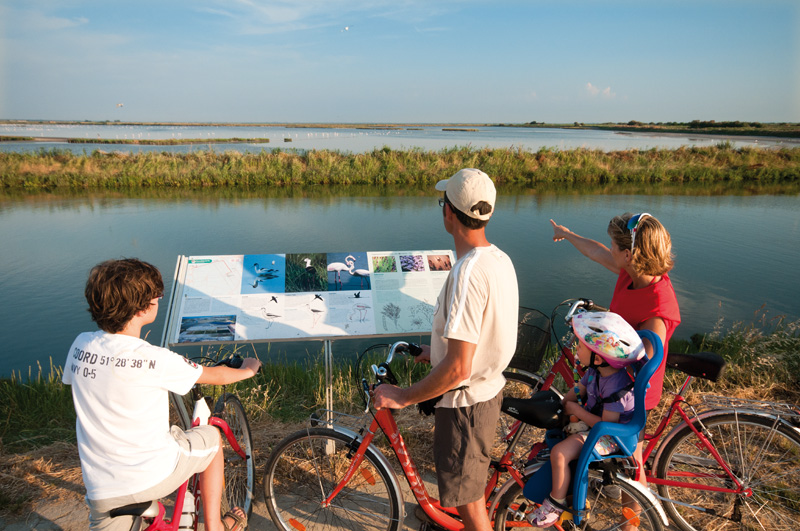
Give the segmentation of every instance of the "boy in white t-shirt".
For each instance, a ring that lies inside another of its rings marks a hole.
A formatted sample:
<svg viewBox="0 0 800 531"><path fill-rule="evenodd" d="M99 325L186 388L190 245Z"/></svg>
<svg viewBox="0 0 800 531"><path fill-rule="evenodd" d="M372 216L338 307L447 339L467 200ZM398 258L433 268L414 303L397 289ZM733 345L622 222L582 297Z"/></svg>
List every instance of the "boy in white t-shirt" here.
<svg viewBox="0 0 800 531"><path fill-rule="evenodd" d="M195 383L222 385L246 379L256 374L261 364L256 358L246 358L241 368L200 366L169 350L151 345L140 338L141 328L154 321L163 292L163 282L158 268L136 259L103 261L91 270L85 291L90 313L101 330L79 334L69 350L62 381L71 386L77 417L76 430L87 503L90 509L90 530L128 530L132 524L132 517L109 517L110 510L126 505L164 498L173 492L193 474L200 473L205 530L210 531L238 531L246 527L246 517L239 507L219 519L210 515L219 515L224 481L220 434L214 426L199 426L185 432L176 426L169 427L169 392L185 395Z"/></svg>

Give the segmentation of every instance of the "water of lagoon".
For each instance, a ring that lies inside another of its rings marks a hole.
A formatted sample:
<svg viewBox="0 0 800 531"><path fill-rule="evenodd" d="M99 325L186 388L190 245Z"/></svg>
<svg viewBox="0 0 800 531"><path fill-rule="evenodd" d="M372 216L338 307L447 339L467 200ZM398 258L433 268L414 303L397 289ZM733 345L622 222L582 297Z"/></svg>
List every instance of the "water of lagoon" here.
<svg viewBox="0 0 800 531"><path fill-rule="evenodd" d="M106 195L72 198L35 197L19 199L0 199L0 279L0 320L3 324L0 376L23 370L39 362L47 369L50 358L60 366L73 339L81 331L96 329L86 310L83 289L89 268L103 259L135 256L153 263L163 272L169 292L177 255L404 250L452 248L452 240L444 230L436 194L409 195L271 198L199 195L133 198ZM584 258L566 242L553 243L549 222L552 218L581 234L606 242L605 228L610 217L625 211L654 213L672 233L677 262L672 275L684 319L675 336L684 338L738 321L750 322L763 305L769 316L784 315L793 320L800 318L800 283L794 278L800 258L800 197L791 196L545 195L500 195L496 214L487 228L489 239L510 254L518 274L521 304L547 311L565 298L583 296L607 304L616 278L602 267ZM295 357L310 352L317 356L320 344L279 343L259 347L259 354ZM164 309L150 329L150 341L160 343ZM334 356L352 353L352 339L334 342Z"/></svg>
<svg viewBox="0 0 800 531"><path fill-rule="evenodd" d="M437 151L455 146L502 148L511 146L532 151L542 148L570 149L583 147L608 151L629 149L676 148L683 146L712 146L719 142L721 138L684 135L629 134L612 131L505 127L464 127L448 132L442 126L405 127L396 129L316 128L291 128L283 126L191 126L119 125L0 124L0 135L61 139L70 138L124 140L146 140L227 139L231 138L268 139L270 143L246 143L198 144L170 146L118 144L68 144L64 140L44 142L0 142L0 151L27 152L54 148L67 150L77 153L90 153L96 150L132 152L159 152L224 151L257 152L276 149L319 150L325 149L344 152L361 153L388 147L395 150L418 149ZM730 143L736 147L754 146L758 147L795 146L800 143L797 139L735 138Z"/></svg>

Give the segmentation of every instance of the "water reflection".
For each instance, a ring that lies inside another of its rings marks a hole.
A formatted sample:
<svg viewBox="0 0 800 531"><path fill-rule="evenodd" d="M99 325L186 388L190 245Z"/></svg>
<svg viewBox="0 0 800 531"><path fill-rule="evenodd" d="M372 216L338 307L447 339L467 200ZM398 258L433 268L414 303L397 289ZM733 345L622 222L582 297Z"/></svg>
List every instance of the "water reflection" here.
<svg viewBox="0 0 800 531"><path fill-rule="evenodd" d="M683 146L714 146L722 137L705 137L698 135L687 135L641 133L637 134L598 130L479 126L465 130L453 130L440 126L377 128L335 128L239 125L235 126L183 126L67 124L0 124L0 135L63 139L152 140L170 140L263 139L269 143L201 143L185 145L150 145L93 143L73 144L57 140L49 142L0 142L0 151L35 151L39 149L56 147L78 153L90 153L96 150L108 151L185 153L199 151L258 153L264 150L328 150L355 153L363 153L386 147L397 150L421 149L435 151L461 146L500 148L514 147L534 151L543 148L565 149L586 148L610 151L631 149L676 148ZM734 137L730 142L734 147L798 145L797 139L785 139Z"/></svg>
<svg viewBox="0 0 800 531"><path fill-rule="evenodd" d="M170 286L177 255L333 252L345 249L382 250L452 248L452 241L443 229L436 197L429 189L347 188L348 195L335 196L324 186L250 191L217 190L202 192L141 190L128 197L118 194L16 195L0 198L0 290L4 348L0 357L0 375L52 357L59 365L76 333L93 328L82 298L83 286L90 267L106 258L137 256L158 265ZM547 311L566 297L587 296L604 303L610 299L614 278L607 270L583 258L569 244L551 242L550 217L584 235L606 242L605 226L611 217L625 211L649 211L658 217L671 231L678 262L672 275L684 319L675 336L681 337L713 329L722 317L725 323L749 319L764 304L770 315L785 314L797 320L800 285L791 278L800 257L800 200L796 191L782 195L747 196L753 190L742 188L739 195L708 196L684 195L664 189L649 189L649 195L618 193L626 188L615 187L613 196L605 188L573 190L567 194L545 189L502 189L496 214L488 228L489 239L511 255L519 277L521 303ZM301 345L274 345L269 352L277 357L314 351L314 343ZM163 313L151 329L151 341L160 342ZM340 341L335 352L352 348Z"/></svg>

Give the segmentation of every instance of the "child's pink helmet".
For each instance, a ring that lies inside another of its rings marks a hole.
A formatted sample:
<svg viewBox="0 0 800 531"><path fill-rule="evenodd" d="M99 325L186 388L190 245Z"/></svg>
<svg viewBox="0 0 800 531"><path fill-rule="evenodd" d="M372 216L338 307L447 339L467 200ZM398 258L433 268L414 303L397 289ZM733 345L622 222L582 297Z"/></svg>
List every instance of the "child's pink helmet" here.
<svg viewBox="0 0 800 531"><path fill-rule="evenodd" d="M627 366L644 357L645 353L644 347L641 339L635 330L618 314L611 312L588 312L575 315L572 319L572 324L576 337L593 352L600 356L609 366L619 369Z"/></svg>

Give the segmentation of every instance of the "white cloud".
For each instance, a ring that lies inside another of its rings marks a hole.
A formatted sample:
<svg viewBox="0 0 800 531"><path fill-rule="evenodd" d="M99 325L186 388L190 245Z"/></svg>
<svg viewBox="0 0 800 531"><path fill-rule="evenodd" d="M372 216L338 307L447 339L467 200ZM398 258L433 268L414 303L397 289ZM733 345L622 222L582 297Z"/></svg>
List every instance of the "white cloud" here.
<svg viewBox="0 0 800 531"><path fill-rule="evenodd" d="M616 97L616 93L611 91L610 86L603 89L595 86L590 82L588 82L585 87L586 93L591 97L595 97L599 96L606 99L612 99Z"/></svg>
<svg viewBox="0 0 800 531"><path fill-rule="evenodd" d="M442 12L443 8L439 6L432 6L424 0L404 0L400 2L392 0L210 0L217 7L200 7L198 11L229 17L235 20L239 32L245 34L263 34L288 33L293 31L332 26L336 27L351 20L350 15L356 14L361 18L385 18L402 20L408 23L424 23L434 15Z"/></svg>

